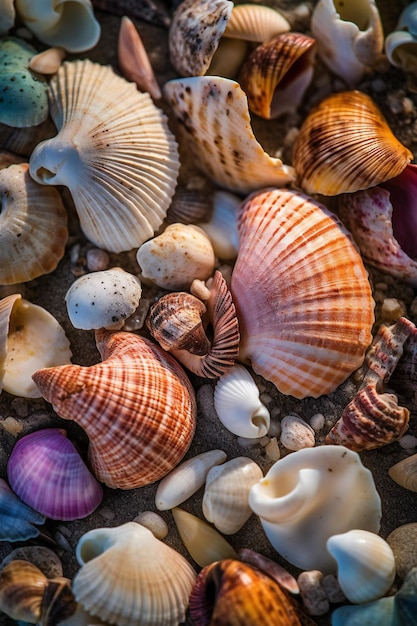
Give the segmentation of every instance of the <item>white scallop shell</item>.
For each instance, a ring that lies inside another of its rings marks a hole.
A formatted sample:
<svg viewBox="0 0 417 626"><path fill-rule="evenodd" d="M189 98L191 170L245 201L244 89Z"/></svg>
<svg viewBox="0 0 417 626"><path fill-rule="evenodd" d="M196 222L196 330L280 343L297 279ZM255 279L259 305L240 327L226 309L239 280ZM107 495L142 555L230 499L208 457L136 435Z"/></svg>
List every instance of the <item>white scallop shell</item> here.
<svg viewBox="0 0 417 626"><path fill-rule="evenodd" d="M207 476L206 485L202 505L204 514L207 520L214 524L219 531L225 534L233 534L238 532L250 517L252 513L248 500L250 488L263 477L262 469L252 460L246 457L236 457L220 466L211 468Z"/></svg>
<svg viewBox="0 0 417 626"><path fill-rule="evenodd" d="M224 462L226 458L226 453L221 450L210 450L186 460L176 467L165 477L159 483L155 497L155 503L158 510L166 510L174 508L186 500L192 495L204 484L207 474L211 468Z"/></svg>
<svg viewBox="0 0 417 626"><path fill-rule="evenodd" d="M150 626L174 626L184 621L189 596L197 574L184 557L155 537L150 530L132 521L114 528L100 528L89 531L80 538L76 550L76 557L81 566L73 581L73 589L76 600L90 613L119 626L132 626L132 624L146 624Z"/></svg>
<svg viewBox="0 0 417 626"><path fill-rule="evenodd" d="M396 573L395 559L393 551L387 542L375 533L357 529L353 529L348 532L331 536L327 542L327 549L337 562L338 568L338 582L343 592L349 601L356 604L372 601L382 597L388 592L394 581Z"/></svg>
<svg viewBox="0 0 417 626"><path fill-rule="evenodd" d="M51 81L49 91L51 115L59 131L56 136L39 144L32 153L30 160L30 173L35 180L43 184L68 186L79 216L81 227L88 239L99 247L115 252L133 249L151 237L164 219L175 188L179 167L177 144L168 126L166 116L153 103L148 93L140 93L135 85L118 76L111 67L98 65L86 59L64 63Z"/></svg>
<svg viewBox="0 0 417 626"><path fill-rule="evenodd" d="M30 0L15 0L16 11L29 30L33 32L40 41L49 45L61 47L72 53L85 51L95 46L99 39L101 31L100 25L94 15L92 4L90 0L38 0L34 2Z"/></svg>
<svg viewBox="0 0 417 626"><path fill-rule="evenodd" d="M69 342L63 329L55 318L45 309L22 298L20 294L13 294L0 300L0 388L13 395L31 398L40 398L41 394L37 386L32 379L32 374L38 369L51 366L69 364L72 355Z"/></svg>
<svg viewBox="0 0 417 626"><path fill-rule="evenodd" d="M244 193L270 185L278 187L285 185L294 180L294 172L293 168L283 164L281 160L268 155L256 139L251 127L247 98L239 84L235 81L217 76L198 76L190 78L176 79L167 82L164 87L164 93L169 102L178 121L184 127L189 141L188 146L198 165L206 175L220 186L230 190Z"/></svg>
<svg viewBox="0 0 417 626"><path fill-rule="evenodd" d="M246 368L239 364L235 364L229 371L222 375L215 386L214 397L214 405L218 416L223 425L231 432L236 435L247 438L258 438L266 435L270 425L270 413L260 400L258 388L254 380Z"/></svg>

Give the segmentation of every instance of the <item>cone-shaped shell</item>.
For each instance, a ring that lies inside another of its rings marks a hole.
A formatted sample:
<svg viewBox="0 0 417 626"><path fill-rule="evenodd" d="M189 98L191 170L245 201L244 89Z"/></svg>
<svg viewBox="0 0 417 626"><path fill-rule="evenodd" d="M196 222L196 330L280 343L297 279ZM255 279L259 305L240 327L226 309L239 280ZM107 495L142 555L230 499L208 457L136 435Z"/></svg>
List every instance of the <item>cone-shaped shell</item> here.
<svg viewBox="0 0 417 626"><path fill-rule="evenodd" d="M49 93L51 115L59 131L58 135L39 144L30 157L30 174L37 182L50 185L66 185L71 192L84 234L97 246L116 252L137 247L154 234L164 218L174 192L179 166L177 144L168 127L165 115L155 106L148 93L140 93L135 86L119 76L108 66L102 66L87 60L64 63L50 84Z"/></svg>
<svg viewBox="0 0 417 626"><path fill-rule="evenodd" d="M14 284L28 281L54 270L65 251L65 244L68 236L66 212L59 193L55 188L42 186L33 181L29 173L29 165L23 162L0 170L0 197L1 201L0 222L0 284Z"/></svg>
<svg viewBox="0 0 417 626"><path fill-rule="evenodd" d="M114 528L100 528L92 530L82 535L77 545L76 552L77 559L82 567L76 575L73 582L74 595L89 613L118 626L131 626L135 624L145 624L149 626L174 626L185 621L185 615L188 604L188 598L195 580L196 575L194 570L184 557L155 537L150 530L133 521Z"/></svg>
<svg viewBox="0 0 417 626"><path fill-rule="evenodd" d="M239 217L240 249L232 277L231 288L241 329L240 360L250 361L255 371L274 383L281 392L300 398L311 396L316 397L333 391L362 363L366 349L372 340L373 301L366 271L359 255L349 235L337 218L322 205L306 195L289 190L267 189L251 195L241 206Z"/></svg>
<svg viewBox="0 0 417 626"><path fill-rule="evenodd" d="M164 92L171 105L177 120L184 128L189 142L189 148L194 156L198 166L217 184L230 190L245 193L267 185L286 185L294 179L294 173L291 167L284 165L280 159L269 156L255 138L251 127L247 99L238 82L217 76L202 76L184 79L171 80L165 84Z"/></svg>
<svg viewBox="0 0 417 626"><path fill-rule="evenodd" d="M303 123L293 149L293 162L298 178L299 185L308 193L331 196L343 193L349 193L375 186L400 174L413 157L412 152L396 139L381 112L369 96L359 91L346 91L330 95L312 110Z"/></svg>
<svg viewBox="0 0 417 626"><path fill-rule="evenodd" d="M59 416L75 421L83 427L90 439L89 456L92 469L97 478L110 487L128 489L145 485L160 479L178 464L190 446L195 427L196 406L194 392L180 365L169 355L148 340L127 332L108 332L102 331L96 334L98 346L103 362L89 367L74 365L40 370L34 374L34 379L45 399L51 402Z"/></svg>

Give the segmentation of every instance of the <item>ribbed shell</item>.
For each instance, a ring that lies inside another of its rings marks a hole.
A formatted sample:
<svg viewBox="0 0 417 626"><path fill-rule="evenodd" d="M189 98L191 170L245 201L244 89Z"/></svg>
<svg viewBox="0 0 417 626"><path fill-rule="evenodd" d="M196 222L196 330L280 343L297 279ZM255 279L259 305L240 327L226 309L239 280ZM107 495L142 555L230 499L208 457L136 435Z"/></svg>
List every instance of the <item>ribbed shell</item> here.
<svg viewBox="0 0 417 626"><path fill-rule="evenodd" d="M362 363L366 349L371 342L374 306L366 270L350 237L337 218L322 205L302 193L287 190L267 189L251 195L241 207L238 219L240 238L240 249L232 276L231 289L238 315L242 335L239 358L250 361L255 371L274 383L281 392L300 398L323 395L332 392Z"/></svg>
<svg viewBox="0 0 417 626"><path fill-rule="evenodd" d="M80 538L76 551L77 558L82 567L76 575L73 582L74 595L89 613L118 626L131 626L135 624L143 624L149 626L174 626L185 621L185 615L188 604L188 598L196 577L195 571L183 556L170 547L154 537L150 530L133 521L114 528L100 528L89 531Z"/></svg>
<svg viewBox="0 0 417 626"><path fill-rule="evenodd" d="M87 467L72 442L66 436L66 432L59 429L49 428L33 432L21 438L14 447L9 459L7 467L8 480L15 493L27 504L49 519L72 520L84 518L91 514L100 504L103 496L102 488Z"/></svg>
<svg viewBox="0 0 417 626"><path fill-rule="evenodd" d="M163 220L174 192L179 166L177 144L168 127L165 114L153 104L149 94L139 92L136 87L119 76L108 66L102 66L86 60L65 63L51 81L49 90L50 112L59 132L55 137L39 144L30 157L30 173L35 180L44 184L67 186L71 192L85 235L97 246L116 252L135 248L152 236Z"/></svg>
<svg viewBox="0 0 417 626"><path fill-rule="evenodd" d="M98 347L104 362L88 367L74 365L40 370L34 374L34 379L45 399L51 402L59 416L75 421L85 429L90 441L89 456L92 469L97 478L109 487L129 489L145 485L160 479L178 464L190 446L195 427L196 406L194 392L180 365L169 355L148 340L128 332L108 332L102 331L96 334Z"/></svg>
<svg viewBox="0 0 417 626"><path fill-rule="evenodd" d="M13 492L5 480L0 477L0 541L23 541L38 536L40 531L34 524L42 525L45 521L45 517L32 509L19 499Z"/></svg>
<svg viewBox="0 0 417 626"><path fill-rule="evenodd" d="M293 149L293 162L298 178L298 184L308 193L316 193L331 196L343 193L349 193L375 186L400 174L413 157L412 153L396 139L381 112L369 96L359 91L346 91L330 95L312 110L303 123Z"/></svg>
<svg viewBox="0 0 417 626"><path fill-rule="evenodd" d="M281 13L273 8L268 6L245 3L234 6L225 31L223 36L234 38L260 43L264 42L279 34L290 30L290 25Z"/></svg>
<svg viewBox="0 0 417 626"><path fill-rule="evenodd" d="M68 236L66 212L59 193L55 188L40 185L32 180L27 163L11 165L0 171L0 198L1 202L0 219L0 284L11 284L25 282L54 270L65 251L65 244Z"/></svg>
<svg viewBox="0 0 417 626"><path fill-rule="evenodd" d="M198 166L208 177L220 186L230 190L246 193L267 185L284 185L290 183L294 178L293 168L283 164L280 159L269 156L255 138L250 123L250 118L246 96L238 83L232 80L216 76L199 76L190 78L172 80L165 83L164 92L170 104L177 120L185 129L188 141L188 147Z"/></svg>

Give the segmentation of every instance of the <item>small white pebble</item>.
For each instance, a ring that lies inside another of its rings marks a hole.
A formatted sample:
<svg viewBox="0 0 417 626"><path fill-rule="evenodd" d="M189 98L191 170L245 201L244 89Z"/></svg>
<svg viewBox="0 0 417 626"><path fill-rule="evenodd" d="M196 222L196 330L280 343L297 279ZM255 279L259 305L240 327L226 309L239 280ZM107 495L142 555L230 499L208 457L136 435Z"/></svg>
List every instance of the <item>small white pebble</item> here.
<svg viewBox="0 0 417 626"><path fill-rule="evenodd" d="M405 435L399 439L399 443L402 448L406 450L408 450L413 449L417 447L417 437L414 436L410 434Z"/></svg>
<svg viewBox="0 0 417 626"><path fill-rule="evenodd" d="M265 447L265 451L267 455L272 461L276 461L279 460L281 455L277 439L276 437L273 437Z"/></svg>
<svg viewBox="0 0 417 626"><path fill-rule="evenodd" d="M152 511L144 511L139 514L133 521L137 522L151 531L157 539L163 540L168 534L168 526L164 519L157 513Z"/></svg>
<svg viewBox="0 0 417 626"><path fill-rule="evenodd" d="M388 321L395 321L406 313L406 307L402 302L395 298L385 298L382 303L381 312L382 317Z"/></svg>
<svg viewBox="0 0 417 626"><path fill-rule="evenodd" d="M295 451L306 448L314 447L315 443L315 434L312 427L299 417L292 415L288 415L283 418L281 422L282 431L281 433L280 440L282 445L289 450Z"/></svg>
<svg viewBox="0 0 417 626"><path fill-rule="evenodd" d="M328 599L322 584L323 578L322 572L315 570L301 572L297 580L300 590L300 594L305 608L310 615L323 615L328 612L330 608Z"/></svg>
<svg viewBox="0 0 417 626"><path fill-rule="evenodd" d="M21 432L24 426L20 423L14 418L10 416L8 417L2 421L2 426L5 431L14 437L17 437Z"/></svg>
<svg viewBox="0 0 417 626"><path fill-rule="evenodd" d="M317 432L323 429L325 425L325 418L323 414L319 413L314 415L310 418L310 426L315 430L313 431Z"/></svg>
<svg viewBox="0 0 417 626"><path fill-rule="evenodd" d="M108 269L110 261L109 255L106 251L99 248L92 248L87 251L86 256L87 269L91 272L100 271Z"/></svg>

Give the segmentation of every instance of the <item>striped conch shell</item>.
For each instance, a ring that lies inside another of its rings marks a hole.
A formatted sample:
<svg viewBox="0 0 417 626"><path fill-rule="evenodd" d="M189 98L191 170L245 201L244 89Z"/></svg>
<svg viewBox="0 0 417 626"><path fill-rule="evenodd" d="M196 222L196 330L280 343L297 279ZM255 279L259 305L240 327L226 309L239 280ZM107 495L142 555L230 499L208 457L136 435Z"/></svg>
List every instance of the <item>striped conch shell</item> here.
<svg viewBox="0 0 417 626"><path fill-rule="evenodd" d="M36 372L33 377L43 396L50 402L61 417L75 421L84 428L90 440L89 457L92 470L98 479L113 488L130 489L148 484L160 479L176 466L189 448L195 430L196 404L193 389L181 366L168 354L148 340L128 332L111 332L102 330L96 332L96 342L102 358L101 363L88 367L75 365L45 369Z"/></svg>
<svg viewBox="0 0 417 626"><path fill-rule="evenodd" d="M279 391L300 398L311 396L315 397L332 392L356 369L362 364L366 349L372 340L373 301L366 271L359 255L348 233L336 217L318 202L301 193L280 189L266 189L251 195L242 205L238 218L240 245L237 261L232 274L231 289L238 315L241 332L239 360L250 362L254 370L275 384Z"/></svg>

